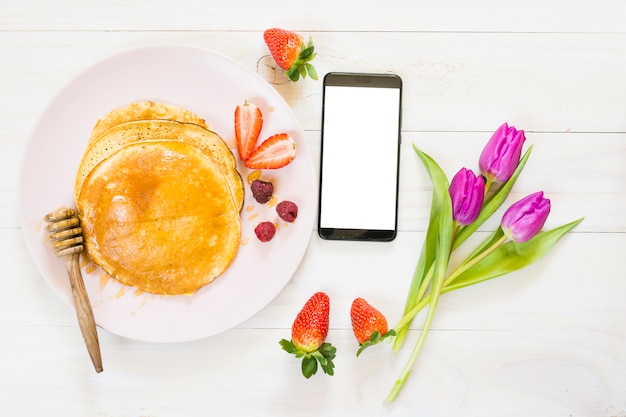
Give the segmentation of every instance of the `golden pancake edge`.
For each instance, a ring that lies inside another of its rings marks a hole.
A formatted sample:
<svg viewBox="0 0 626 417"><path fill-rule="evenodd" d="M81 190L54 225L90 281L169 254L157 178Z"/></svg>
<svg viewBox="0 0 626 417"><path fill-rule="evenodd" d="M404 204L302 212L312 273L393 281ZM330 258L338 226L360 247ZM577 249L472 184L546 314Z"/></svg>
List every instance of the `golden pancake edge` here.
<svg viewBox="0 0 626 417"><path fill-rule="evenodd" d="M191 294L211 282L225 271L235 259L241 239L240 211L243 204L243 185L232 153L218 135L199 124L176 120L154 119L138 120L132 117L120 117L124 109L115 109L117 125L112 125L96 137L91 139L76 177L75 194L88 257L108 274L123 284L145 292L166 295ZM128 107L132 109L151 107L134 103ZM182 110L176 114L187 114Z"/></svg>
<svg viewBox="0 0 626 417"><path fill-rule="evenodd" d="M243 181L239 173L236 169L236 158L220 136L214 132L194 123L188 123L171 120L134 120L121 123L110 128L99 136L91 141L83 157L77 173L75 187L75 197L77 198L85 178L96 165L121 148L129 143L159 139L179 140L196 146L209 157L216 161L231 185L232 197L237 205L242 209L245 191Z"/></svg>

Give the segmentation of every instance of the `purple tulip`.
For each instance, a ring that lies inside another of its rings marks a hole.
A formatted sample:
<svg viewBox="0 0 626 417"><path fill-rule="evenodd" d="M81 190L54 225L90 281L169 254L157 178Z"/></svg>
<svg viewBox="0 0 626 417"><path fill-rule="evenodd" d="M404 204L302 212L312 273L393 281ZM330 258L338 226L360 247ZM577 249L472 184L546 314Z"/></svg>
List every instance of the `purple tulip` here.
<svg viewBox="0 0 626 417"><path fill-rule="evenodd" d="M524 131L515 129L512 125L510 128L506 122L496 130L482 152L479 159L479 166L482 173L491 181L504 182L508 181L513 174L518 164L525 139Z"/></svg>
<svg viewBox="0 0 626 417"><path fill-rule="evenodd" d="M541 191L528 195L510 206L503 216L501 223L502 228L506 236L519 243L526 242L535 236L541 229L545 223L550 211L551 206L549 199L543 197L543 192Z"/></svg>
<svg viewBox="0 0 626 417"><path fill-rule="evenodd" d="M468 225L475 221L480 213L483 204L485 184L484 180L481 176L477 176L470 170L462 167L453 178L450 184L449 189L452 205L453 219L463 225Z"/></svg>

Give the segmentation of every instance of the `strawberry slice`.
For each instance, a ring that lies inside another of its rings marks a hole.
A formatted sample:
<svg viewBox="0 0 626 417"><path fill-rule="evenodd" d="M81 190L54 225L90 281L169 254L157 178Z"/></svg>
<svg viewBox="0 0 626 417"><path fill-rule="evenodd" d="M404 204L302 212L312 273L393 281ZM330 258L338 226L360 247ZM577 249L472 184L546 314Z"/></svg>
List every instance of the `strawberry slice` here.
<svg viewBox="0 0 626 417"><path fill-rule="evenodd" d="M261 111L255 104L246 101L242 104L238 105L235 111L235 133L240 159L244 162L249 158L255 147L263 124L263 117Z"/></svg>
<svg viewBox="0 0 626 417"><path fill-rule="evenodd" d="M253 151L249 158L244 161L245 166L251 169L275 169L283 167L291 162L295 158L296 152L296 144L292 137L285 133L279 133L267 139L257 148Z"/></svg>

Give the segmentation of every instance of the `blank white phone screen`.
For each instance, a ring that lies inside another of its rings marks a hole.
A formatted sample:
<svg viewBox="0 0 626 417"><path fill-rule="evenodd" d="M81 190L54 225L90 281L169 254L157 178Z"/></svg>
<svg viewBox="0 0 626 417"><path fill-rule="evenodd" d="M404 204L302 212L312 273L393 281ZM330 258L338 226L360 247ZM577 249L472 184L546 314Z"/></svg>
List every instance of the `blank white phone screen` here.
<svg viewBox="0 0 626 417"><path fill-rule="evenodd" d="M320 227L327 228L381 230L394 230L396 223L397 185L400 97L400 88L395 88L327 86L325 90L323 147L322 154L322 181L320 199Z"/></svg>

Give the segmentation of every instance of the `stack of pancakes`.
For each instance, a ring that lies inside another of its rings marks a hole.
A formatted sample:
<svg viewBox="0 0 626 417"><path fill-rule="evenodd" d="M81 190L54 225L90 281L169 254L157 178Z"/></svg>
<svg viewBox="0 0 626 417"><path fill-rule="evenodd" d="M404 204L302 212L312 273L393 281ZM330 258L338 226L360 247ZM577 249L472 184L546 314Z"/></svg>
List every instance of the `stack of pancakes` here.
<svg viewBox="0 0 626 417"><path fill-rule="evenodd" d="M75 197L84 237L87 255L108 274L122 283L142 291L158 294L190 294L212 281L226 270L236 256L241 238L240 212L243 205L244 193L243 182L237 170L235 157L222 139L208 128L204 120L189 111L175 106L152 102L139 102L111 112L98 122L94 128L77 174L75 185Z"/></svg>

